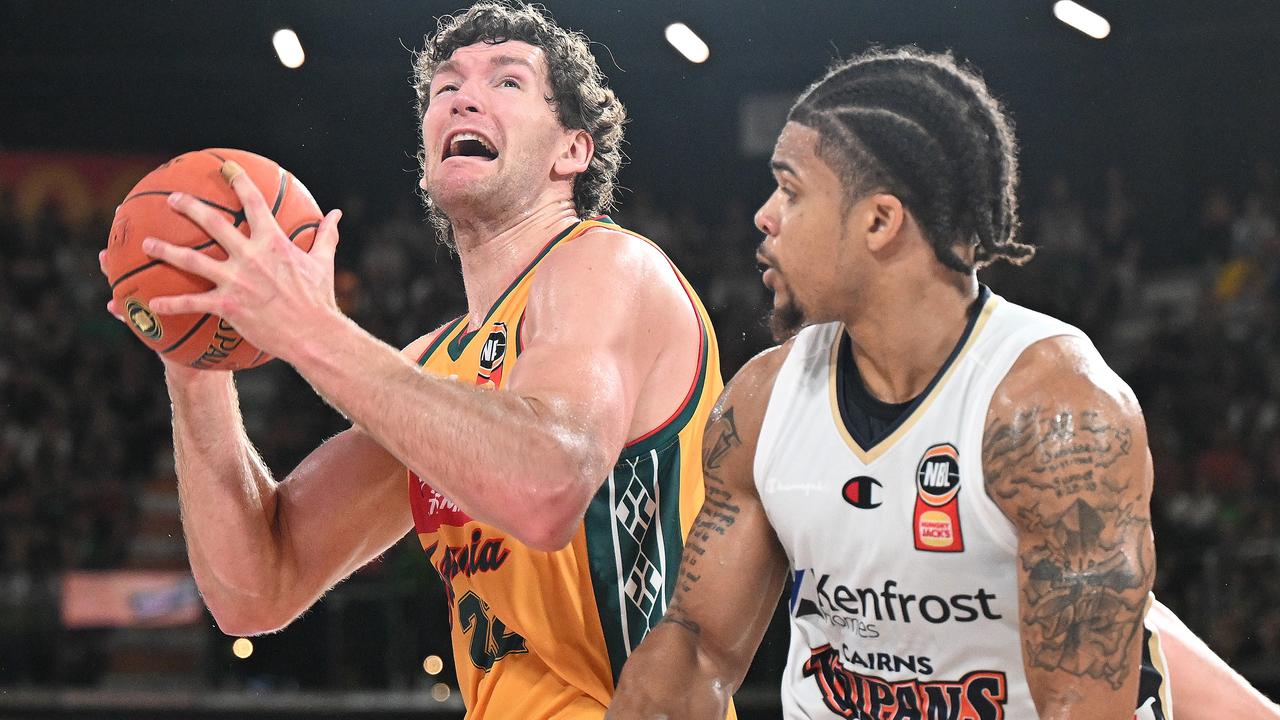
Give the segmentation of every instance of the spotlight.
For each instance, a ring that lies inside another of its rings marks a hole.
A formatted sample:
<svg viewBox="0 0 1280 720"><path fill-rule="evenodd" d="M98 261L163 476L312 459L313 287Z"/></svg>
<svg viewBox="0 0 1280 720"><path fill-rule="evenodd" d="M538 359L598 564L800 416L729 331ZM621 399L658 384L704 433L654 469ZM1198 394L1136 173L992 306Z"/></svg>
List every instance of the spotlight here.
<svg viewBox="0 0 1280 720"><path fill-rule="evenodd" d="M705 62L709 56L709 49L707 45L693 30L683 23L673 23L665 28L665 37L668 42L689 61L698 64Z"/></svg>
<svg viewBox="0 0 1280 720"><path fill-rule="evenodd" d="M1100 15L1071 0L1058 0L1053 7L1053 13L1058 20L1095 39L1103 39L1109 35L1111 28L1110 23Z"/></svg>
<svg viewBox="0 0 1280 720"><path fill-rule="evenodd" d="M272 38L273 46L280 61L286 68L295 69L301 66L305 59L305 54L296 33L292 30L287 28L276 31Z"/></svg>

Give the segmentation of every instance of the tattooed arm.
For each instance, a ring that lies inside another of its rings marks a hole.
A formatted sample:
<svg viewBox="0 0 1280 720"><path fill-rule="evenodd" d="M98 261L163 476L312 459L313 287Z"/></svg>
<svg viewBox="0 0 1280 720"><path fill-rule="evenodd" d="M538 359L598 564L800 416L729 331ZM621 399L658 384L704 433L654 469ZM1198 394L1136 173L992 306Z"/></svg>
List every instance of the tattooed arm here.
<svg viewBox="0 0 1280 720"><path fill-rule="evenodd" d="M753 463L760 426L776 373L790 346L784 346L759 355L747 364L727 386L710 418L704 438L703 457L706 498L685 545L675 597L663 619L627 660L607 718L707 718L724 719L731 696L741 681L760 642L781 591L788 561L766 516L753 479Z"/></svg>
<svg viewBox="0 0 1280 720"><path fill-rule="evenodd" d="M1035 704L1044 720L1071 718L1132 718L1137 696L1143 637L1142 621L1154 575L1155 560L1149 509L1152 469L1142 412L1128 387L1108 368L1088 341L1059 336L1036 343L1023 354L997 389L988 411L983 447L983 464L987 492L1017 529L1023 663Z"/></svg>

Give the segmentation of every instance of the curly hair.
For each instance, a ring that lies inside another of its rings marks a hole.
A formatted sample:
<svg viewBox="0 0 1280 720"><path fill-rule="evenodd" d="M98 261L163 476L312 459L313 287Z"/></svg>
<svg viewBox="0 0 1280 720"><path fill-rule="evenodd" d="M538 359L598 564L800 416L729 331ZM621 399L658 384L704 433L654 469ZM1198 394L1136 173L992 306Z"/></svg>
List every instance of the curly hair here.
<svg viewBox="0 0 1280 720"><path fill-rule="evenodd" d="M919 222L939 261L958 272L969 272L1001 259L1020 266L1034 255L1035 247L1015 241L1018 224L1016 190L1018 179L1016 145L1011 122L977 73L959 65L950 54L932 54L910 47L887 51L875 50L834 65L825 76L799 96L787 119L818 131L818 154L837 173L850 196L878 187L897 196ZM971 266L955 251L958 244L967 244L975 249L975 262Z"/></svg>
<svg viewBox="0 0 1280 720"><path fill-rule="evenodd" d="M522 41L542 49L546 57L552 94L547 99L563 128L586 130L594 141L594 152L587 169L573 180L573 201L579 217L594 216L612 208L616 175L624 160L622 145L626 110L612 90L605 85L606 79L590 50L586 36L560 27L544 7L511 0L482 0L458 15L440 17L435 33L425 38L425 48L414 56L413 82L417 95L417 107L420 119L430 103L430 86L435 69L459 48L481 42L495 44L511 41ZM447 244L451 244L452 235L448 220L430 199L426 198L429 217ZM425 162L424 150L420 149L419 162Z"/></svg>

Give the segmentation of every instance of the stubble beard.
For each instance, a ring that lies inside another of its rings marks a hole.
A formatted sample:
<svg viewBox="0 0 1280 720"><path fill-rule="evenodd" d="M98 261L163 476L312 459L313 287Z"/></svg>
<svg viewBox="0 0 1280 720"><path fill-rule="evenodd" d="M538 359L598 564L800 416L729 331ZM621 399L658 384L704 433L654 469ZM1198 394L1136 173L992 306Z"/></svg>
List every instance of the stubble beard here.
<svg viewBox="0 0 1280 720"><path fill-rule="evenodd" d="M795 299L793 294L787 287L786 300L780 305L775 304L768 317L768 322L774 341L778 343L783 343L794 336L807 325L806 314Z"/></svg>

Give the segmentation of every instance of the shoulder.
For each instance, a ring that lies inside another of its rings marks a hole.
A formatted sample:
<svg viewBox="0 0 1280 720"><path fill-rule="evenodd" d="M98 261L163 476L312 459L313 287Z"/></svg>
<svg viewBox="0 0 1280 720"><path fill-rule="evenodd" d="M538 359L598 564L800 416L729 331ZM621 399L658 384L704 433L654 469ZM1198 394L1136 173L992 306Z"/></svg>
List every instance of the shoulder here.
<svg viewBox="0 0 1280 720"><path fill-rule="evenodd" d="M1133 419L1141 419L1141 410L1131 389L1106 363L1091 342L1086 337L1075 335L1059 335L1037 341L1025 349L996 388L987 416L1014 411L1032 405L1092 404Z"/></svg>
<svg viewBox="0 0 1280 720"><path fill-rule="evenodd" d="M1114 475L1119 472L1139 495L1149 491L1151 475L1145 424L1139 404L1129 387L1104 361L1088 339L1080 336L1060 336L1043 339L1027 348L998 386L987 411L982 450L983 469L989 495L1002 506L1017 495L1028 501L1046 492L1058 502L1087 493L1107 494L1121 485Z"/></svg>
<svg viewBox="0 0 1280 720"><path fill-rule="evenodd" d="M623 230L606 227L594 227L567 242L563 242L552 250L541 263L534 278L534 286L547 285L546 279L561 281L567 278L598 276L603 273L619 286L645 286L654 275L673 276L672 265L663 252L654 244L639 236Z"/></svg>
<svg viewBox="0 0 1280 720"><path fill-rule="evenodd" d="M460 318L454 318L432 331L426 334L421 336L402 348L401 354L411 361L416 362L420 360L423 354L438 337L449 328L453 326Z"/></svg>
<svg viewBox="0 0 1280 720"><path fill-rule="evenodd" d="M744 438L754 445L779 371L795 345L794 338L780 345L768 349L756 355L741 368L727 384L712 413L709 424L713 424L727 415L732 425Z"/></svg>
<svg viewBox="0 0 1280 720"><path fill-rule="evenodd" d="M641 328L649 338L661 339L661 335L679 329L693 312L687 293L672 264L658 248L642 238L620 230L598 227L552 249L541 262L531 282L528 308L529 332L537 333L540 318L582 318L600 322L599 333L608 334L610 328L632 332ZM696 331L696 325L688 322L689 332Z"/></svg>

